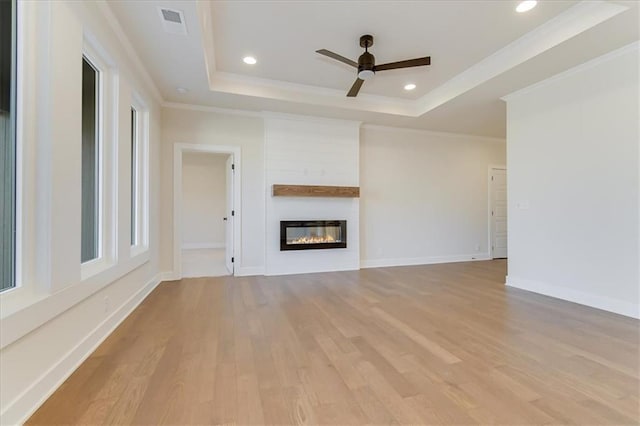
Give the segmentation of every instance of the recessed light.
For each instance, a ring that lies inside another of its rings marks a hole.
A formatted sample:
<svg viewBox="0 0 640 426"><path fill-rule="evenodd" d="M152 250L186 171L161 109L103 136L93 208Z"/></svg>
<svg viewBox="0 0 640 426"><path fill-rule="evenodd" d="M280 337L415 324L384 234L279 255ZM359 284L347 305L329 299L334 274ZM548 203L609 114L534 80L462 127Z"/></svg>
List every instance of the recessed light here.
<svg viewBox="0 0 640 426"><path fill-rule="evenodd" d="M404 90L409 91L414 90L416 88L416 84L410 83L411 84L407 84L404 86Z"/></svg>
<svg viewBox="0 0 640 426"><path fill-rule="evenodd" d="M535 0L524 0L526 1L521 1L516 8L516 11L520 13L526 12L532 9L537 5L537 1Z"/></svg>
<svg viewBox="0 0 640 426"><path fill-rule="evenodd" d="M250 56L247 56L243 58L243 62L246 64L253 65L257 63L257 61L254 57Z"/></svg>
<svg viewBox="0 0 640 426"><path fill-rule="evenodd" d="M183 94L187 93L189 90L186 88L182 87L178 87L176 90L180 93Z"/></svg>

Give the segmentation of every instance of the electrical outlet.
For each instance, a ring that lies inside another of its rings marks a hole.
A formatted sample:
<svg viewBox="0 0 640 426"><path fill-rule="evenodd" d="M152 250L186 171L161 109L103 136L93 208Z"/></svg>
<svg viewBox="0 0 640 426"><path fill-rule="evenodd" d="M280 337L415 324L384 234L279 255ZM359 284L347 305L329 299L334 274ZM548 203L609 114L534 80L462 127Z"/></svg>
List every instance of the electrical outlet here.
<svg viewBox="0 0 640 426"><path fill-rule="evenodd" d="M481 249L481 248L480 244L477 244L475 248L478 253Z"/></svg>
<svg viewBox="0 0 640 426"><path fill-rule="evenodd" d="M104 297L104 312L107 313L110 309L110 301L109 297Z"/></svg>

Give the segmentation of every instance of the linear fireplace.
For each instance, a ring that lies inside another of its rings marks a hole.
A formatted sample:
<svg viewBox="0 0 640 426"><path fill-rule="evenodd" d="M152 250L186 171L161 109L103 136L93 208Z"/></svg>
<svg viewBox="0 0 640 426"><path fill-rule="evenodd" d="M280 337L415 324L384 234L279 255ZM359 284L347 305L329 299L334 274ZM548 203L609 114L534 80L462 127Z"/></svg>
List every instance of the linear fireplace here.
<svg viewBox="0 0 640 426"><path fill-rule="evenodd" d="M280 251L293 250L323 249L342 248L347 248L347 233L346 220L315 220L311 221L280 221Z"/></svg>

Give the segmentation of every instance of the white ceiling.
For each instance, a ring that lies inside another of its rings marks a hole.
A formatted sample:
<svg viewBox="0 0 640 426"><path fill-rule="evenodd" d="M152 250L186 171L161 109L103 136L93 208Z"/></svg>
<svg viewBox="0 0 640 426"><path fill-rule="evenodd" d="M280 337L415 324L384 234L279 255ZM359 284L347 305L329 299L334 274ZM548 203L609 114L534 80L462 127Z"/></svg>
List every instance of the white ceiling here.
<svg viewBox="0 0 640 426"><path fill-rule="evenodd" d="M364 34L373 34L375 44L370 50L376 57L377 64L431 55L432 66L379 73L362 87L362 93L414 99L424 94L569 7L574 1L552 1L546 7L533 9L529 16L515 13L511 1L397 1L393 3L370 1L332 2L320 1L284 2L256 1L214 2L212 6L216 67L219 71L340 90L346 92L355 80L356 69L317 54L316 50L326 48L356 61L363 50L359 45L359 37ZM259 58L259 63L249 67L241 61L247 53ZM417 89L411 92L403 91L403 85L409 82L417 83Z"/></svg>
<svg viewBox="0 0 640 426"><path fill-rule="evenodd" d="M505 136L505 107L500 97L639 39L638 2L588 2L543 0L530 12L521 15L513 11L518 1L345 1L187 1L111 0L109 4L167 102L260 111L264 110L360 120L369 123L501 137ZM353 68L316 54L315 50L325 48L356 60L362 49L358 44L358 37L366 32L375 36L371 51L380 63L431 55L432 66L413 69L381 72L365 83L357 99L346 98L345 93L356 78ZM189 30L187 36L164 33L158 11L159 6L182 10ZM250 67L241 61L246 54L255 56L259 63ZM408 82L416 83L419 87L411 93L401 89ZM177 86L189 89L187 94L178 93Z"/></svg>

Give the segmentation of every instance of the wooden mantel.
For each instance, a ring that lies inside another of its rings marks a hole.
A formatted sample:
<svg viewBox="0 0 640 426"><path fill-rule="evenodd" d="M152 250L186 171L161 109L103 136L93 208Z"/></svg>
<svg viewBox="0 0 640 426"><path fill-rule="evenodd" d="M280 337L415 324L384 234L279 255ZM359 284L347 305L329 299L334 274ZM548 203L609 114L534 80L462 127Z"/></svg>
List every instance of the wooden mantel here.
<svg viewBox="0 0 640 426"><path fill-rule="evenodd" d="M358 198L360 194L360 187L340 186L327 186L305 185L293 185L273 184L273 196L285 196L308 197L331 197L354 198Z"/></svg>

